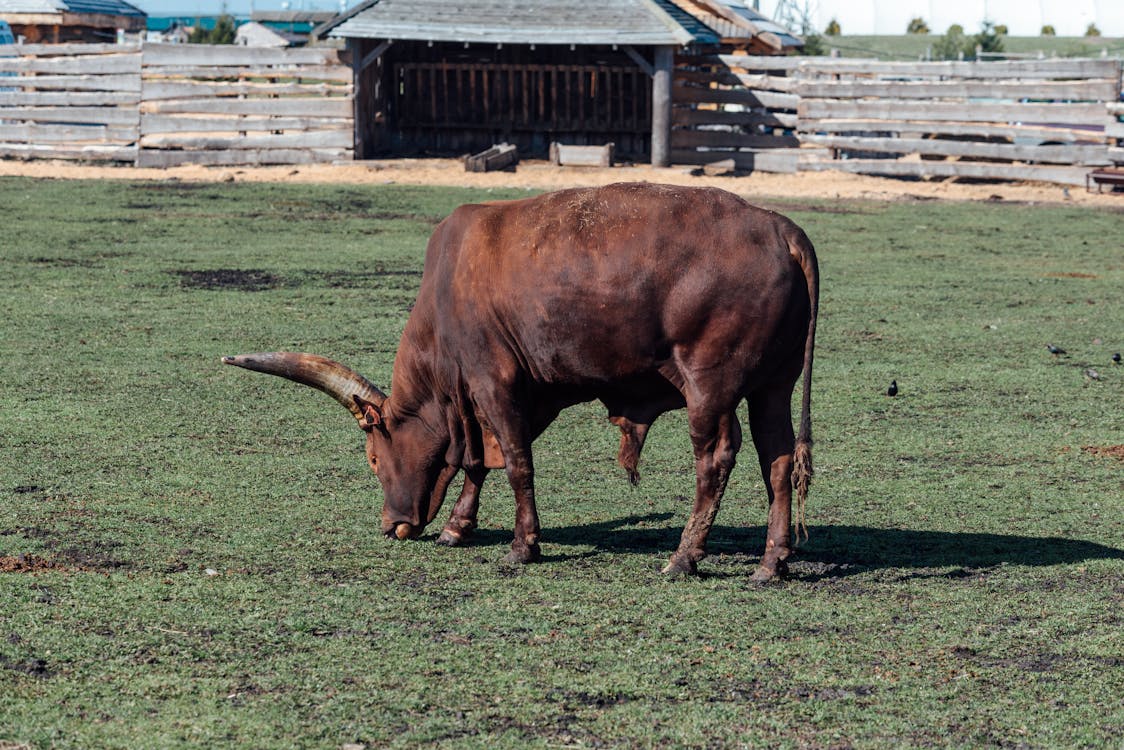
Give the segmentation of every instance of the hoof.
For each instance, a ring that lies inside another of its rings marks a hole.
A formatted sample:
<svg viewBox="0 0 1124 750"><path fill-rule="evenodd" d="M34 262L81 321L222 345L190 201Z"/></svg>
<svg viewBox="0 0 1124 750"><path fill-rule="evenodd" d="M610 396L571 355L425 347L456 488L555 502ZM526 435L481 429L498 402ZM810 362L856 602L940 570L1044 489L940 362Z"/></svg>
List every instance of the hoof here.
<svg viewBox="0 0 1124 750"><path fill-rule="evenodd" d="M513 548L503 559L504 562L514 564L528 564L540 561L541 553L539 545L533 545L523 548Z"/></svg>
<svg viewBox="0 0 1124 750"><path fill-rule="evenodd" d="M446 528L442 530L435 543L442 546L454 547L461 546L465 543L464 538L461 533Z"/></svg>
<svg viewBox="0 0 1124 750"><path fill-rule="evenodd" d="M672 557L668 564L661 570L662 574L672 577L677 577L698 576L697 563L693 560L676 557Z"/></svg>
<svg viewBox="0 0 1124 750"><path fill-rule="evenodd" d="M788 577L788 565L783 561L777 561L774 566L768 566L764 563L757 568L751 576L751 580L756 583L762 584L780 580Z"/></svg>

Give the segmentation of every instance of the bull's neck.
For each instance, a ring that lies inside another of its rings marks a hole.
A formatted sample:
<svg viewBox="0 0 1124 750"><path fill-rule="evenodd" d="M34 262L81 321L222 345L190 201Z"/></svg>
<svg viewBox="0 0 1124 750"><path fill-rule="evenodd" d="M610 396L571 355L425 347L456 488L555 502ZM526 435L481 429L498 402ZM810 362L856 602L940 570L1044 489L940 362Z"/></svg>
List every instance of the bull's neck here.
<svg viewBox="0 0 1124 750"><path fill-rule="evenodd" d="M413 314L408 321L400 342L393 369L391 389L391 401L396 412L419 414L432 411L432 407L448 400L441 383L435 363L436 351L431 327L426 325L417 314Z"/></svg>

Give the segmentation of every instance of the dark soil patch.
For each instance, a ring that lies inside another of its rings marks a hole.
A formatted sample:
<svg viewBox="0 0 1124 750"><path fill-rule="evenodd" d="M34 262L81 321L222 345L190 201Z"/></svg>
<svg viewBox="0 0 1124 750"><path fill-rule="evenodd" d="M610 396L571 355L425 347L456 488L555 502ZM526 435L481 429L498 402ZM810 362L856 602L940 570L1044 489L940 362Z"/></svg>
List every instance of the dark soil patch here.
<svg viewBox="0 0 1124 750"><path fill-rule="evenodd" d="M1083 446L1082 450L1090 455L1099 456L1111 457L1124 462L1124 445L1116 445L1114 446Z"/></svg>
<svg viewBox="0 0 1124 750"><path fill-rule="evenodd" d="M22 660L10 659L0 656L0 668L23 673L34 677L46 679L52 676L51 672L46 661L40 658L30 658ZM0 741L0 748L3 748L3 743Z"/></svg>
<svg viewBox="0 0 1124 750"><path fill-rule="evenodd" d="M75 569L65 565L62 565L55 561L33 555L17 554L19 555L10 555L0 556L0 573L34 573L48 571L62 571L71 572Z"/></svg>
<svg viewBox="0 0 1124 750"><path fill-rule="evenodd" d="M267 271L254 269L215 269L196 271L178 271L172 272L179 277L181 285L186 288L212 290L224 290L248 292L262 291L282 287L282 281L280 277Z"/></svg>
<svg viewBox="0 0 1124 750"><path fill-rule="evenodd" d="M1095 274L1078 272L1057 272L1044 274L1044 278L1067 278L1090 279L1100 278Z"/></svg>
<svg viewBox="0 0 1124 750"><path fill-rule="evenodd" d="M12 492L16 494L27 494L41 492L45 489L36 485L20 485L12 488Z"/></svg>

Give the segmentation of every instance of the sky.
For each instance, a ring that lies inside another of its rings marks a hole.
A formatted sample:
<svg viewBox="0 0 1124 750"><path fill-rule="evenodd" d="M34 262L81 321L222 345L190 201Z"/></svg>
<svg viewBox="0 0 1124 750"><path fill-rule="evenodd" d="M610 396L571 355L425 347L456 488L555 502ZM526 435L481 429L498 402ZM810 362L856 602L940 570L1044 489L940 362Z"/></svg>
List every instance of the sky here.
<svg viewBox="0 0 1124 750"><path fill-rule="evenodd" d="M287 9L292 10L324 11L340 12L341 0L128 0L134 5L142 9L150 16L208 16L221 14L225 8L226 12L239 16L249 16L252 10L262 11ZM346 8L356 4L356 0L345 0Z"/></svg>
<svg viewBox="0 0 1124 750"><path fill-rule="evenodd" d="M1105 36L1124 36L1124 0L759 0L761 12L775 16L778 5L782 2L808 11L817 29L822 31L833 18L839 22L843 34L862 34L895 35L904 33L910 20L916 17L923 18L934 33L943 34L951 24L961 24L969 34L978 31L984 19L1008 26L1010 35L1025 36L1038 35L1043 25L1053 25L1059 36L1082 36L1090 23L1095 23Z"/></svg>
<svg viewBox="0 0 1124 750"><path fill-rule="evenodd" d="M1124 36L1124 0L757 0L762 13L776 17L777 6L783 3L805 10L820 31L834 18L839 22L844 34L903 34L910 19L921 16L935 33L943 33L952 23L960 24L969 32L977 31L984 19L1007 25L1011 35L1037 35L1044 24L1053 25L1060 36L1081 36L1090 23L1096 23L1104 36ZM224 11L240 16L249 16L252 10L277 10L340 11L357 4L360 0L130 0L151 16L176 16L217 15Z"/></svg>

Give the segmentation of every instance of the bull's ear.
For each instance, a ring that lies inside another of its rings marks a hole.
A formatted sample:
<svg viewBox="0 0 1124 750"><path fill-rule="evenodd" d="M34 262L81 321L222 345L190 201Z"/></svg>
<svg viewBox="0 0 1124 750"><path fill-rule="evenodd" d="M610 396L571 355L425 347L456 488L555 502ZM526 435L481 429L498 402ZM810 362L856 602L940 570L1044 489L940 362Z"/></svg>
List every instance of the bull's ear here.
<svg viewBox="0 0 1124 750"><path fill-rule="evenodd" d="M365 431L369 432L377 426L381 429L385 430L384 420L381 408L377 404L366 400L357 395L353 395L353 399L361 415L359 422L359 426Z"/></svg>

